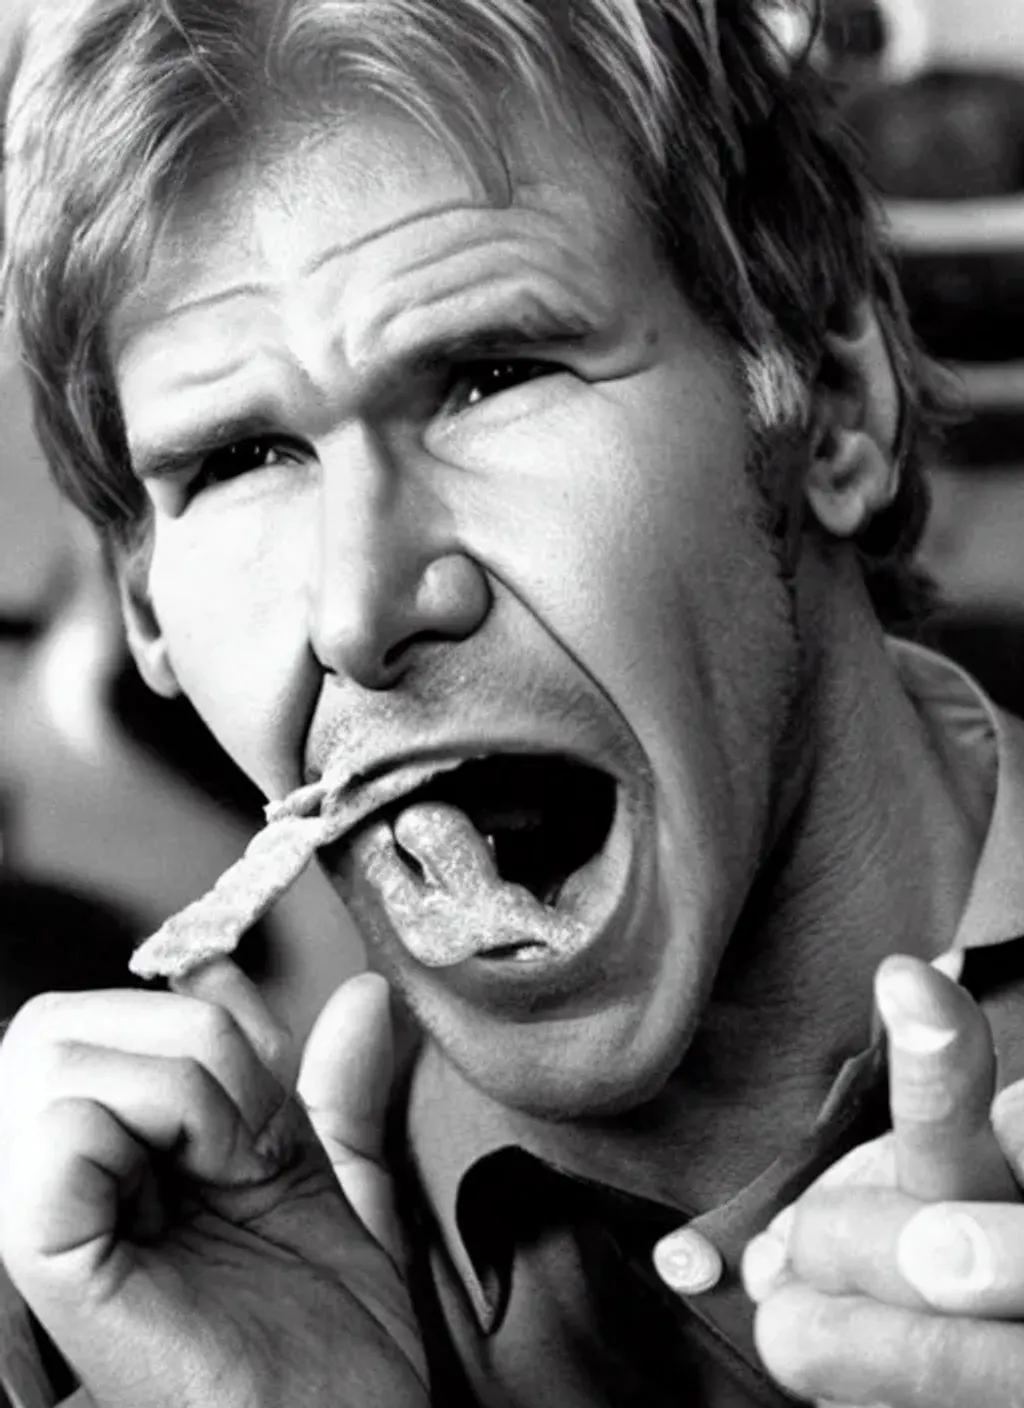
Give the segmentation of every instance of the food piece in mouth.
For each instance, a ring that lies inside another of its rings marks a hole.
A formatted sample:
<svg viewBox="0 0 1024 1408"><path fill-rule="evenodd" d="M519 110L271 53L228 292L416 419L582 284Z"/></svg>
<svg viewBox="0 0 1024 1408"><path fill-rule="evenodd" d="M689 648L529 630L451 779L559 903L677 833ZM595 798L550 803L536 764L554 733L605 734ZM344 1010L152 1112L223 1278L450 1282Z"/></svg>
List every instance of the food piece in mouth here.
<svg viewBox="0 0 1024 1408"><path fill-rule="evenodd" d="M405 948L420 962L431 967L450 967L472 956L510 958L523 962L542 956L569 957L589 942L591 930L562 898L567 881L601 849L610 829L615 809L615 785L608 776L558 758L497 757L474 762L421 789L388 817L380 818L355 842L357 860L379 896L389 920Z"/></svg>
<svg viewBox="0 0 1024 1408"><path fill-rule="evenodd" d="M566 879L595 855L606 840L614 816L616 787L610 775L560 756L499 754L466 761L457 769L429 781L400 803L402 811L415 802L440 801L463 812L491 849L499 879L522 886L546 905L555 905ZM393 818L400 808L389 809Z"/></svg>
<svg viewBox="0 0 1024 1408"><path fill-rule="evenodd" d="M527 957L541 949L569 955L586 940L584 928L571 914L555 908L567 879L599 850L610 829L615 807L615 785L607 775L555 757L500 756L466 761L449 760L418 768L428 781L410 789L398 774L399 793L362 820L356 841L401 938L412 953L429 966L449 966L479 952ZM268 824L207 894L174 916L136 950L129 967L140 977L178 980L216 958L231 955L243 935L298 878L317 852L352 830L353 818L337 780L327 774L319 783L299 789L267 809Z"/></svg>
<svg viewBox="0 0 1024 1408"><path fill-rule="evenodd" d="M492 850L463 813L442 803L426 802L403 811L393 826L378 822L358 844L360 864L379 895L390 922L406 950L426 967L451 967L475 955L510 956L523 961L545 951L568 956L586 942L587 930L579 921L542 903L524 886L501 880Z"/></svg>

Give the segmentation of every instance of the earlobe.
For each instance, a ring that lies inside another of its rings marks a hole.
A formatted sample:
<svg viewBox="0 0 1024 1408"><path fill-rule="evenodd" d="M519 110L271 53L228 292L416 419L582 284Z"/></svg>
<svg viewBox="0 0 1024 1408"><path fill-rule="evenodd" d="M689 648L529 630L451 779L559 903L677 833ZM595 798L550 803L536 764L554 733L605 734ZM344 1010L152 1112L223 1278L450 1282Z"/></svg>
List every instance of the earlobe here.
<svg viewBox="0 0 1024 1408"><path fill-rule="evenodd" d="M899 389L889 349L872 304L865 298L844 320L843 327L829 333L814 395L813 430L806 486L807 501L817 521L833 536L848 538L859 534L895 498L899 481L896 447L899 433Z"/></svg>
<svg viewBox="0 0 1024 1408"><path fill-rule="evenodd" d="M148 554L138 551L118 564L117 573L120 601L129 649L143 679L150 689L166 698L172 698L182 693L171 661L166 641L149 597L145 579L148 571Z"/></svg>

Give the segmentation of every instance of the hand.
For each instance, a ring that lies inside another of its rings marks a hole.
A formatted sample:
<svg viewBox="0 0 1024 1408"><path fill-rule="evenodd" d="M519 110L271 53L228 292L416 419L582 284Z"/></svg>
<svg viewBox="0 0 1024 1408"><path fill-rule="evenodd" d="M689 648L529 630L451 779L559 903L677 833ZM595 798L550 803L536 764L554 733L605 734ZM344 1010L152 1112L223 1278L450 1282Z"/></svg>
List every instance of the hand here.
<svg viewBox="0 0 1024 1408"><path fill-rule="evenodd" d="M928 965L904 957L883 963L877 979L877 1001L889 1034L892 1135L854 1151L827 1173L746 1250L743 1271L746 1288L758 1305L755 1336L765 1364L786 1389L815 1402L886 1405L890 1408L1007 1408L1020 1402L1024 1358L1024 1316L1024 1213L1017 1181L1024 1177L1024 1084L1008 1088L991 1104L996 1072L991 1034L983 1013L963 990Z"/></svg>
<svg viewBox="0 0 1024 1408"><path fill-rule="evenodd" d="M101 1408L257 1408L261 1405L379 1405L383 1408L424 1408L428 1401L421 1347L409 1299L394 1260L354 1212L299 1101L289 1093L294 1054L255 990L226 960L200 971L187 993L107 992L37 998L16 1017L0 1050L0 1251L13 1280ZM348 1011L358 1036L373 1039L361 1070L377 1078L388 1062L381 980L362 977L328 1012L312 1037L302 1078L340 1173L386 1232L384 1184L365 1175L380 1146L367 1128L380 1094L348 1082L349 1116L323 1084L345 1051L336 1018ZM361 1150L342 1150L346 1129L362 1140Z"/></svg>

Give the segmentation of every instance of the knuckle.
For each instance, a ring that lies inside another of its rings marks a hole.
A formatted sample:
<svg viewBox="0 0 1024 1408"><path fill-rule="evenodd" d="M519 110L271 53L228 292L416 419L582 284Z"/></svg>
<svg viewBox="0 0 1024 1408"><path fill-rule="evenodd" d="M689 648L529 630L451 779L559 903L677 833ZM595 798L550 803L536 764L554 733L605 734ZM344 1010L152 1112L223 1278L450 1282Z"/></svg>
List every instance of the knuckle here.
<svg viewBox="0 0 1024 1408"><path fill-rule="evenodd" d="M64 1005L50 1000L55 994L33 998L19 1013L12 1023L0 1052L0 1091L5 1125L14 1109L24 1110L41 1101L58 1080L76 1044L60 1039L53 1017Z"/></svg>
<svg viewBox="0 0 1024 1408"><path fill-rule="evenodd" d="M56 992L46 992L34 996L24 1003L11 1021L5 1039L4 1045L38 1036L41 1032L45 1032L66 1010L68 999L68 994Z"/></svg>
<svg viewBox="0 0 1024 1408"><path fill-rule="evenodd" d="M808 1197L794 1223L790 1243L791 1262L799 1276L824 1290L842 1290L854 1279L866 1246L873 1241L878 1212L883 1208L888 1189L864 1185L820 1187Z"/></svg>

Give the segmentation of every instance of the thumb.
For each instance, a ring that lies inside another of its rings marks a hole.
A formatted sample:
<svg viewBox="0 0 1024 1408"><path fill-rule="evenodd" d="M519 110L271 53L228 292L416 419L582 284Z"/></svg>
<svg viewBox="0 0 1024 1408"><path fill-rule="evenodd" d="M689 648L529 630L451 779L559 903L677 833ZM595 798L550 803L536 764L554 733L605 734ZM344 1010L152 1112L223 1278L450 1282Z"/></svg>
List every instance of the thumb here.
<svg viewBox="0 0 1024 1408"><path fill-rule="evenodd" d="M364 1225L400 1266L404 1260L404 1242L394 1205L392 1180L383 1160L385 1124L394 1075L394 1048L387 982L378 974L366 972L346 981L332 995L315 1024L303 1052L297 1090L317 1134L326 1151L345 1196Z"/></svg>
<svg viewBox="0 0 1024 1408"><path fill-rule="evenodd" d="M1017 1200L1014 1179L989 1120L996 1066L992 1035L983 1012L967 992L933 966L901 954L884 960L876 978L876 1001L889 1036L890 1097L898 1183L903 1191L924 1200Z"/></svg>

